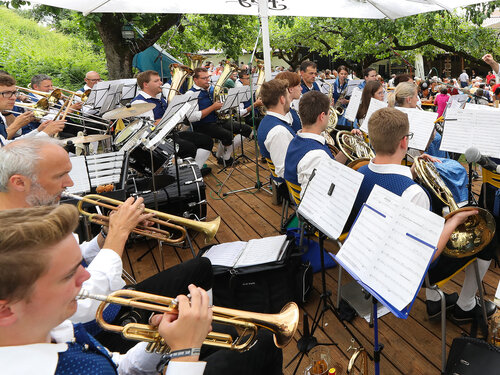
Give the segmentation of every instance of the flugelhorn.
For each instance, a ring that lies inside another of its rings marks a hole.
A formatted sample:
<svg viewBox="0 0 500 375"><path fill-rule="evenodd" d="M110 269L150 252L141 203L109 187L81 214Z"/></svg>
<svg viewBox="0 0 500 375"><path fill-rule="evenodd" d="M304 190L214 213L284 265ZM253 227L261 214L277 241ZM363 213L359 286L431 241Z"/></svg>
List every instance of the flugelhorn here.
<svg viewBox="0 0 500 375"><path fill-rule="evenodd" d="M425 161L421 156L414 159L415 171L420 181L438 198L446 205L450 207L450 213L444 218L447 219L461 211L468 210L479 210L478 214L468 217L466 221L455 229L447 243L442 253L450 257L462 258L475 254L483 249L493 238L496 228L495 220L490 212L480 207L468 207L458 208L451 192L440 176L439 173L432 162Z"/></svg>
<svg viewBox="0 0 500 375"><path fill-rule="evenodd" d="M148 220L163 227L167 227L180 233L180 235L176 237L170 232L160 228L138 225L132 232L151 238L157 239L167 243L178 243L183 242L187 234L185 227L201 232L205 235L205 242L208 243L213 239L220 225L220 216L209 222L203 222L189 219L145 208L143 212L152 213L156 216ZM82 197L65 192L61 195L79 201L77 207L80 213L88 217L91 222L109 227L109 217L85 211L83 204L87 203L91 205L105 208L115 211L124 202L96 194L90 194Z"/></svg>
<svg viewBox="0 0 500 375"><path fill-rule="evenodd" d="M240 351L248 350L256 341L256 337L258 326L267 329L274 333L274 341L276 346L281 348L287 345L292 339L297 329L299 318L299 308L293 301L284 306L279 314L263 314L213 306L213 321L219 323L233 326L238 332L238 337L233 340L232 336L227 334L214 332L209 333L203 344ZM157 328L151 325L136 323L129 323L124 326L111 325L103 320L103 310L108 303L139 308L160 313L178 313L177 303L175 299L127 289L116 291L107 296L91 294L82 288L76 299L90 298L101 301L96 313L96 321L106 330L121 333L124 337L132 340L149 342L147 350L151 352L165 353L170 349L158 332Z"/></svg>

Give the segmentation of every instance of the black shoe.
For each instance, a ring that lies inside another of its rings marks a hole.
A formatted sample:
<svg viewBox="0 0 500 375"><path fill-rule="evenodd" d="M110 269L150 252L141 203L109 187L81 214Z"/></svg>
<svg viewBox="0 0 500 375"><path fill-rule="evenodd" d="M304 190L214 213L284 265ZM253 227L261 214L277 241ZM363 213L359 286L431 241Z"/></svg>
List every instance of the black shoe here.
<svg viewBox="0 0 500 375"><path fill-rule="evenodd" d="M200 169L200 170L202 177L206 176L211 173L212 169L211 167L204 167Z"/></svg>
<svg viewBox="0 0 500 375"><path fill-rule="evenodd" d="M441 301L428 301L427 299L426 304L426 308L429 319L435 319L440 317L441 315ZM447 310L454 307L458 299L458 295L455 291L455 293L449 294L445 293L446 309Z"/></svg>
<svg viewBox="0 0 500 375"><path fill-rule="evenodd" d="M482 318L482 308L479 299L477 299L476 304L474 308L468 311L464 311L457 305L456 305L452 314L452 317L455 322L459 324L462 324L470 322L477 316ZM488 319L495 313L496 309L496 305L489 301L485 301L486 313Z"/></svg>
<svg viewBox="0 0 500 375"><path fill-rule="evenodd" d="M217 160L218 164L226 167L227 166L231 166L233 164L234 160L232 157L226 160L222 159L222 157L218 157Z"/></svg>

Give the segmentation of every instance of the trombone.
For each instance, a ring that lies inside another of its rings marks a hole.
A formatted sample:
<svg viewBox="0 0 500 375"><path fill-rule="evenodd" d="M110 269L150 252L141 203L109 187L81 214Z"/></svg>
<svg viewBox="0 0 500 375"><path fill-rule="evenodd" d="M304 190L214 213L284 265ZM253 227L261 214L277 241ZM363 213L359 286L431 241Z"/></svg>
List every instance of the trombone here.
<svg viewBox="0 0 500 375"><path fill-rule="evenodd" d="M283 308L279 314L269 314L250 312L214 306L212 308L214 322L234 326L239 335L234 341L231 335L222 333L210 332L203 344L240 351L245 351L251 348L256 341L256 337L258 326L267 329L274 333L274 342L277 347L283 348L291 341L298 327L299 315L299 308L294 302L288 302ZM150 352L165 353L171 349L160 335L156 327L147 324L129 323L124 326L111 325L103 319L103 310L108 303L139 308L160 313L178 313L177 307L178 303L176 299L151 294L128 289L115 291L108 296L91 294L83 288L75 299L82 299L89 298L101 301L96 313L96 321L106 330L121 333L126 339L149 342L146 350Z"/></svg>
<svg viewBox="0 0 500 375"><path fill-rule="evenodd" d="M145 208L143 212L152 213L156 216L148 220L161 226L168 227L181 233L175 238L172 233L160 228L146 226L139 224L132 232L151 238L153 238L170 244L183 242L187 233L185 227L201 232L205 235L205 242L208 243L213 239L220 225L220 216L209 222L202 222L181 217ZM82 203L86 203L116 211L123 202L108 197L95 194L91 194L81 197L63 191L62 196L78 200L77 207L80 213L88 217L90 222L105 226L109 226L109 216L86 212Z"/></svg>

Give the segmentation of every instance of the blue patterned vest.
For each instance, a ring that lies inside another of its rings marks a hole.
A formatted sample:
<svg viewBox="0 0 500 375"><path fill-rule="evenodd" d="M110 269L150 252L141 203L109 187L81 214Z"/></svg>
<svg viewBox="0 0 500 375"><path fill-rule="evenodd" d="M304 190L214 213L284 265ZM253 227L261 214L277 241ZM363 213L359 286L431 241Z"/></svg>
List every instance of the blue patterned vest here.
<svg viewBox="0 0 500 375"><path fill-rule="evenodd" d="M296 110L292 108L290 108L290 112L292 116L293 121L292 123L292 127L295 132L295 133L302 129L301 121L299 116Z"/></svg>
<svg viewBox="0 0 500 375"><path fill-rule="evenodd" d="M324 150L333 160L334 158L326 144L322 144L314 139L306 138L296 135L289 145L286 156L285 161L285 170L284 175L284 179L297 185L300 185L298 180L297 167L299 163L302 159L309 151L316 150Z"/></svg>
<svg viewBox="0 0 500 375"><path fill-rule="evenodd" d="M315 81L313 84L312 89L308 89L310 88L302 81L301 82L301 93L304 94L310 91L321 91L317 83Z"/></svg>
<svg viewBox="0 0 500 375"><path fill-rule="evenodd" d="M146 98L140 94L139 93L132 101L138 100L145 101L145 102L154 104L157 106L153 109L154 119L155 121L162 118L167 108L167 103L163 96L159 99L158 99L154 97Z"/></svg>
<svg viewBox="0 0 500 375"><path fill-rule="evenodd" d="M55 375L72 375L76 374L81 375L113 375L117 374L117 369L108 352L100 343L87 333L81 324L74 324L74 332L75 342L68 343L68 350L59 353L59 358L56 370Z"/></svg>
<svg viewBox="0 0 500 375"><path fill-rule="evenodd" d="M213 104L212 98L214 87L210 87L208 91L206 90L200 90L193 87L189 90L195 92L200 92L198 99L198 109L201 111L209 107ZM204 123L217 123L217 117L215 111L213 111L198 122L193 123L193 126L200 125Z"/></svg>

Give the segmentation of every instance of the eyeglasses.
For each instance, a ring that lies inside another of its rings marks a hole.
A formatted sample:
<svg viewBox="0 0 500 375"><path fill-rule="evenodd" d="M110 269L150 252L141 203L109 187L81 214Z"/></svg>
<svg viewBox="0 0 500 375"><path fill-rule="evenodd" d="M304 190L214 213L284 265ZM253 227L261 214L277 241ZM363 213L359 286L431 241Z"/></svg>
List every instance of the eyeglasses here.
<svg viewBox="0 0 500 375"><path fill-rule="evenodd" d="M210 78L210 76L205 76L207 77L198 77L198 79L203 80L209 80Z"/></svg>
<svg viewBox="0 0 500 375"><path fill-rule="evenodd" d="M12 97L12 96L16 96L17 97L19 93L17 90L15 91L5 91L0 93L3 97L8 99Z"/></svg>
<svg viewBox="0 0 500 375"><path fill-rule="evenodd" d="M90 79L86 78L87 81L94 82L99 82L103 80L101 78L97 79Z"/></svg>
<svg viewBox="0 0 500 375"><path fill-rule="evenodd" d="M409 141L410 140L413 138L414 134L415 133L411 132L403 136L404 137L402 138L407 137Z"/></svg>

